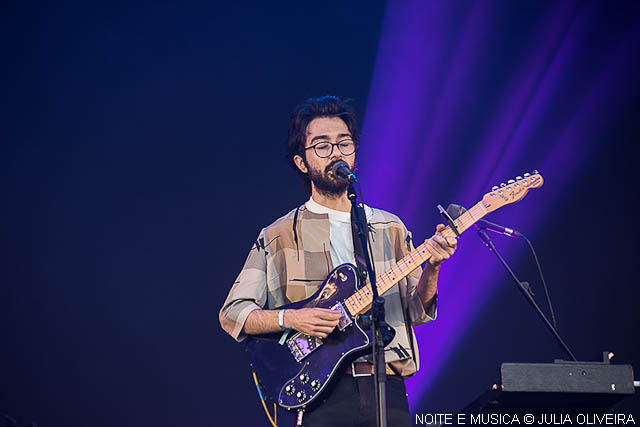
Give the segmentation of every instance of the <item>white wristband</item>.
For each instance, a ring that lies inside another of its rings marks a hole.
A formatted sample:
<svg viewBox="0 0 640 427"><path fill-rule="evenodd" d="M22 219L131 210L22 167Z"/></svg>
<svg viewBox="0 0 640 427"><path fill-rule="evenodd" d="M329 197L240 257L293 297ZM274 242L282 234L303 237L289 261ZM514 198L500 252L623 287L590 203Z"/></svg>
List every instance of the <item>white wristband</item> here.
<svg viewBox="0 0 640 427"><path fill-rule="evenodd" d="M284 313L286 309L281 309L279 312L278 317L278 321L279 327L283 330L285 330L284 321Z"/></svg>

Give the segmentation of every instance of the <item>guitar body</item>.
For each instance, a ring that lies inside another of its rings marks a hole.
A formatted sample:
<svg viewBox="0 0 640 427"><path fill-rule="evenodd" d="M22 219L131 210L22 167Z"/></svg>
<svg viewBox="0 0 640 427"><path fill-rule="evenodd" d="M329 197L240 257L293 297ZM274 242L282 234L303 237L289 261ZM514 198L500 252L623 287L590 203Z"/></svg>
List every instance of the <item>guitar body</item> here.
<svg viewBox="0 0 640 427"><path fill-rule="evenodd" d="M338 325L333 332L323 339L312 337L290 329L282 345L280 342L284 332L248 336L245 342L245 349L251 361L251 365L259 380L265 395L286 409L295 409L307 406L318 398L326 388L339 370L344 368L346 362L351 361L371 349L372 339L370 332L365 331L343 306L344 300L356 293L359 279L356 268L350 264L342 264L333 270L325 280L322 286L308 299L280 307L286 309L311 308L315 307L333 309L341 312L342 316Z"/></svg>

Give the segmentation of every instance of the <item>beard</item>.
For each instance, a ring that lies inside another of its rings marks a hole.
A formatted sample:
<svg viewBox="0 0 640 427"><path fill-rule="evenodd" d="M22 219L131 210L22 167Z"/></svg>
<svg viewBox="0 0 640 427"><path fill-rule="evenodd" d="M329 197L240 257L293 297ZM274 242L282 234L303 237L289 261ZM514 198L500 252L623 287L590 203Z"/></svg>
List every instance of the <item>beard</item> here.
<svg viewBox="0 0 640 427"><path fill-rule="evenodd" d="M333 162L323 171L312 169L308 167L308 174L309 178L318 192L330 198L336 198L342 196L346 191L349 185L348 181L340 177L336 177L332 174L328 174L335 162Z"/></svg>

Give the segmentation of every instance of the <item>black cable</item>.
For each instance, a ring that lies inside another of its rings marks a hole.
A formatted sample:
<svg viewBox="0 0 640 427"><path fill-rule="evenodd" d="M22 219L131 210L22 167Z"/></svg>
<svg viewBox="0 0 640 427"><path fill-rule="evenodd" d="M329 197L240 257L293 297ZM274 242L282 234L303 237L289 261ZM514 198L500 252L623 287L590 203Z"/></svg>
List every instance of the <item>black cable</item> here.
<svg viewBox="0 0 640 427"><path fill-rule="evenodd" d="M524 236L523 237L527 242L532 253L534 257L537 267L543 286L545 294L549 308L553 324L555 329L557 329L557 325L554 311L552 305L550 297L546 283L538 258L533 246L529 240L529 239Z"/></svg>

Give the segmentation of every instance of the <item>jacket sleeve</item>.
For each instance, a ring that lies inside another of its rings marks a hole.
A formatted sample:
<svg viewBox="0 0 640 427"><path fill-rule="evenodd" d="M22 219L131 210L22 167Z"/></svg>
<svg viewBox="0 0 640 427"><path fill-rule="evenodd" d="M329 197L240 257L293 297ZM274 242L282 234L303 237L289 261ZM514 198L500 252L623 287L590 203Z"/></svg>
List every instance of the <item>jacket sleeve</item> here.
<svg viewBox="0 0 640 427"><path fill-rule="evenodd" d="M408 318L412 326L417 326L428 322L435 319L437 315L437 292L435 295L432 303L426 310L419 297L417 290L418 283L423 270L420 266L407 276L405 280L406 284L406 288L405 292L400 292L406 297L405 305ZM397 254L398 260L406 255L415 249L413 244L411 232L407 230L406 226L402 222L402 235L403 241L397 245Z"/></svg>
<svg viewBox="0 0 640 427"><path fill-rule="evenodd" d="M219 320L223 329L239 342L245 339L244 325L249 314L254 310L263 308L266 304L267 294L266 265L266 252L259 242L264 242L264 228L250 251L243 267L233 285L219 313Z"/></svg>

